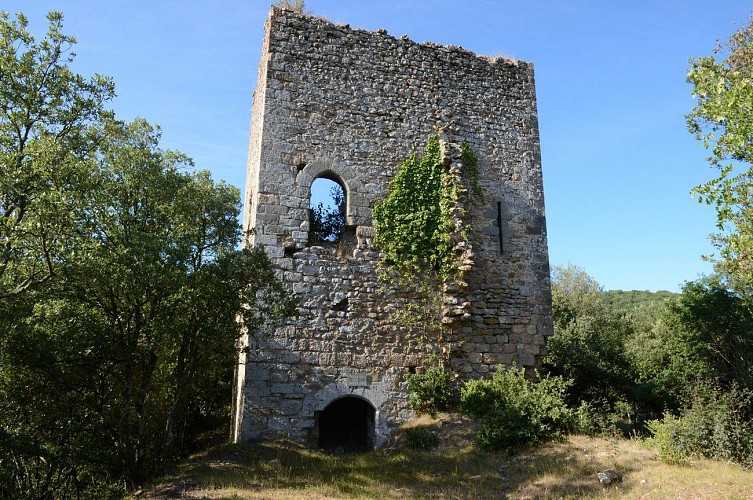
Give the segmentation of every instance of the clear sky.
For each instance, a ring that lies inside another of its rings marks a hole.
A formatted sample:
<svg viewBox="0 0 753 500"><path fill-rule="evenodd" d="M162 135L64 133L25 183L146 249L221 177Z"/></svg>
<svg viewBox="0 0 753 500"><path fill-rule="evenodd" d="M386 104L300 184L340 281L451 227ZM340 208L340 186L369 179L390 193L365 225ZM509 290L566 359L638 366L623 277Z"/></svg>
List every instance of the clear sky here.
<svg viewBox="0 0 753 500"><path fill-rule="evenodd" d="M308 9L335 22L372 30L383 28L396 37L406 34L415 41L460 45L479 54L512 57L535 63L550 256L551 265L574 263L584 268L607 289L678 290L681 283L712 270L699 256L714 252L706 237L714 230L714 211L690 198L689 189L715 174L705 162L706 152L685 129L684 116L694 105L685 79L689 58L710 54L718 38L725 39L751 15L751 4L743 0L606 1L594 0L306 0ZM124 120L140 116L163 127L163 147L181 150L194 158L198 167L211 170L214 177L244 187L251 103L269 0L168 1L0 0L0 10L26 13L35 34L45 30L45 12L58 9L65 14L65 32L78 37L74 70L87 75L98 73L114 77L118 96L112 107Z"/></svg>

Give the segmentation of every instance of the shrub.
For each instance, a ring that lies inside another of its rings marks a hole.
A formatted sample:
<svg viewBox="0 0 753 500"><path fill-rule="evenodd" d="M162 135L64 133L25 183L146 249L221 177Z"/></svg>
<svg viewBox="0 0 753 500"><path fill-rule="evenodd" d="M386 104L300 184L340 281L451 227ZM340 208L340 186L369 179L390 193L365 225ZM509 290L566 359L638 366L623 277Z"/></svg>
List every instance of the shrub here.
<svg viewBox="0 0 753 500"><path fill-rule="evenodd" d="M687 423L681 418L675 416L670 413L666 413L662 419L649 421L648 426L649 431L653 436L647 441L655 447L661 460L666 463L671 464L687 464L689 457L693 454L693 450L688 446L690 440L688 439L689 433L687 429Z"/></svg>
<svg viewBox="0 0 753 500"><path fill-rule="evenodd" d="M453 373L445 370L440 366L437 358L433 355L429 360L429 366L423 373L407 374L406 379L409 390L409 398L408 402L411 408L419 414L427 413L434 417L437 412L449 409L455 400L454 379Z"/></svg>
<svg viewBox="0 0 753 500"><path fill-rule="evenodd" d="M508 448L550 440L561 436L563 432L572 427L573 421L573 413L566 405L564 399L568 383L559 377L548 377L530 381L525 378L524 371L513 368L508 370L501 367L491 380L476 380L467 382L461 393L461 410L468 415L481 419L481 427L476 438L482 447L495 449Z"/></svg>
<svg viewBox="0 0 753 500"><path fill-rule="evenodd" d="M273 5L279 8L292 11L303 14L307 14L307 12L304 0L280 0Z"/></svg>
<svg viewBox="0 0 753 500"><path fill-rule="evenodd" d="M721 394L705 387L693 400L690 407L686 408L679 417L666 413L662 420L654 420L649 423L649 429L653 436L650 441L657 449L662 460L671 463L683 463L694 457L702 456L734 461L753 468L753 423L750 418L749 411L753 394L748 390L742 390L734 387L730 390Z"/></svg>
<svg viewBox="0 0 753 500"><path fill-rule="evenodd" d="M580 405L574 410L574 431L581 433L591 435L621 437L627 437L645 431L645 423L637 415L634 404L625 400L610 401L605 398L591 401L581 401Z"/></svg>

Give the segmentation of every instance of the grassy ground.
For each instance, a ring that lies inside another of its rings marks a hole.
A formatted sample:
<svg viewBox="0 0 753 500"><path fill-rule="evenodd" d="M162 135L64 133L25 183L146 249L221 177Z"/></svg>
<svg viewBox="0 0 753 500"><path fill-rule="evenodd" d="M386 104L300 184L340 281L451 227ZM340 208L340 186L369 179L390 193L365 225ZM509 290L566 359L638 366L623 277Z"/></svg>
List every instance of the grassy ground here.
<svg viewBox="0 0 753 500"><path fill-rule="evenodd" d="M638 441L573 436L564 442L550 444L515 454L482 452L473 445L474 423L456 415L441 415L437 420L424 417L407 425L385 449L361 455L333 456L309 450L291 443L281 441L217 448L188 460L171 476L165 478L137 498L290 499L344 498L529 498L669 498L684 499L753 498L753 473L731 464L700 459L691 466L669 466L658 461L654 452ZM595 473L605 469L615 469L623 474L623 482L605 489L599 483ZM433 450L418 450L410 447L409 435L416 432L432 441ZM424 427L424 431L407 430Z"/></svg>

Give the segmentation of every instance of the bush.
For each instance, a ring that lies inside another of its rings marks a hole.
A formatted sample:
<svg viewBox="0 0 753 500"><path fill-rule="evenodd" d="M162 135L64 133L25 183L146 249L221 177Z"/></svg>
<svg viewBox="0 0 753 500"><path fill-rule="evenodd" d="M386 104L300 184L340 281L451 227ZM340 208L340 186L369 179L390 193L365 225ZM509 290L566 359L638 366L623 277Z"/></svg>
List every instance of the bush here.
<svg viewBox="0 0 753 500"><path fill-rule="evenodd" d="M643 421L636 421L636 413L633 405L629 402L622 400L611 402L605 399L591 401L582 401L574 412L574 430L580 433L590 435L620 437L626 437L642 430Z"/></svg>
<svg viewBox="0 0 753 500"><path fill-rule="evenodd" d="M681 418L675 416L670 413L666 413L662 420L653 420L648 422L648 429L652 436L648 442L655 447L658 453L660 460L669 464L687 464L690 456L693 455L693 449L688 446L691 440L688 439L689 433L687 427L687 423Z"/></svg>
<svg viewBox="0 0 753 500"><path fill-rule="evenodd" d="M548 377L531 382L525 378L524 371L513 368L508 370L501 367L491 380L478 380L467 382L461 393L461 410L468 415L481 419L481 427L476 438L482 447L494 449L509 448L546 441L560 437L562 433L573 426L573 413L566 405L564 399L568 383L559 377Z"/></svg>
<svg viewBox="0 0 753 500"><path fill-rule="evenodd" d="M606 403L602 402L595 402L582 401L578 407L574 410L574 430L579 433L590 435L605 435L614 434L614 427L609 416L609 411Z"/></svg>
<svg viewBox="0 0 753 500"><path fill-rule="evenodd" d="M725 276L714 275L692 282L685 283L682 295L673 306L672 310L682 326L680 337L690 357L704 372L700 375L707 380L716 380L722 387L735 383L743 387L753 388L753 352L750 348L753 343L753 311L751 307L750 298L731 288Z"/></svg>
<svg viewBox="0 0 753 500"><path fill-rule="evenodd" d="M429 360L429 366L423 373L407 374L406 379L409 390L409 398L408 402L411 408L419 414L427 413L434 417L437 412L449 409L456 399L453 384L454 376L452 372L446 371L440 366L437 358L433 355Z"/></svg>
<svg viewBox="0 0 753 500"><path fill-rule="evenodd" d="M734 388L724 393L718 393L705 387L693 400L691 406L683 411L679 417L666 413L662 420L649 421L649 429L653 436L650 441L657 449L662 460L671 463L685 463L691 458L700 456L737 462L749 467L753 467L753 425L749 413L753 394L748 390Z"/></svg>

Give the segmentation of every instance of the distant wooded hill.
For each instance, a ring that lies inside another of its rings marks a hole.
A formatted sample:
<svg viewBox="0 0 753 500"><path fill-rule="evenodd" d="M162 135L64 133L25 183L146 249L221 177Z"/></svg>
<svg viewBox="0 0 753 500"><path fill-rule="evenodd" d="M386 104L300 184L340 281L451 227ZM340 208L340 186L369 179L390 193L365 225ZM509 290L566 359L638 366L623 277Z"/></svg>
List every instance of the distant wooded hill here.
<svg viewBox="0 0 753 500"><path fill-rule="evenodd" d="M601 292L601 297L604 303L612 310L619 313L627 313L648 305L662 303L673 297L678 297L679 294L663 290L655 292L636 290L629 291L613 290L610 290Z"/></svg>

